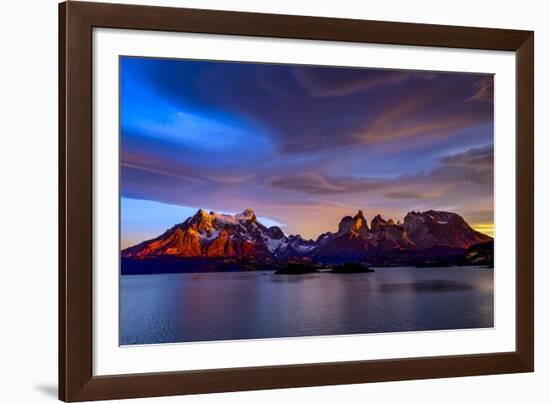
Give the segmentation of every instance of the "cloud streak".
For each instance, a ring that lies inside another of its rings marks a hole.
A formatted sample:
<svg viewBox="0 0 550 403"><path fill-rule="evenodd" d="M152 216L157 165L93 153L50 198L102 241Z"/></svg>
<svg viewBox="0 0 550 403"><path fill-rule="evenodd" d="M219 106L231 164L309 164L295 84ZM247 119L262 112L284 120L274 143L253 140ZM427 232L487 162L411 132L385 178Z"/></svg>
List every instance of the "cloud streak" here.
<svg viewBox="0 0 550 403"><path fill-rule="evenodd" d="M431 79L435 77L434 74L395 70L375 70L370 72L370 74L365 74L363 69L341 69L333 68L332 70L328 68L305 69L302 67L297 67L292 70L293 74L297 81L306 91L312 98L339 97L368 91L379 87L397 85L413 78L422 79Z"/></svg>
<svg viewBox="0 0 550 403"><path fill-rule="evenodd" d="M313 237L336 226L340 217L360 208L400 220L407 211L433 208L453 210L478 223L487 223L492 214L493 148L492 75L274 65L245 63L201 62L155 59L123 58L121 66L121 194L127 198L231 212L253 207L256 213L287 225L285 231Z"/></svg>

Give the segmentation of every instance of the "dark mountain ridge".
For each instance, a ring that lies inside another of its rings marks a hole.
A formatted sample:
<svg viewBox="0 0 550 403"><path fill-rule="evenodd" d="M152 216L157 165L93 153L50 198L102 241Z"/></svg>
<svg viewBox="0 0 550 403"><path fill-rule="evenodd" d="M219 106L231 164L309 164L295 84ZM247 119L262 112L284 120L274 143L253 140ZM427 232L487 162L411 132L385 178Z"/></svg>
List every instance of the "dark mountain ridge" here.
<svg viewBox="0 0 550 403"><path fill-rule="evenodd" d="M158 237L125 249L121 253L124 265L128 266L130 260L147 260L150 265L152 260L163 261L180 261L191 258L196 266L200 262L208 262L211 268L212 258L219 262L238 259L240 265L250 266L242 262L253 262L257 266L278 262L299 261L330 263L362 262L379 266L391 266L407 264L420 264L427 259L444 259L453 265L463 260L464 252L474 245L490 242L492 238L471 228L461 216L455 213L430 210L423 212L409 212L402 223L384 219L378 214L370 221L370 228L361 210L354 216L346 216L340 221L337 231L324 233L315 240L305 240L299 235L286 235L278 226L267 227L260 223L252 210L248 209L239 214L230 215L200 210L193 216L171 228ZM140 265L134 262L133 266Z"/></svg>

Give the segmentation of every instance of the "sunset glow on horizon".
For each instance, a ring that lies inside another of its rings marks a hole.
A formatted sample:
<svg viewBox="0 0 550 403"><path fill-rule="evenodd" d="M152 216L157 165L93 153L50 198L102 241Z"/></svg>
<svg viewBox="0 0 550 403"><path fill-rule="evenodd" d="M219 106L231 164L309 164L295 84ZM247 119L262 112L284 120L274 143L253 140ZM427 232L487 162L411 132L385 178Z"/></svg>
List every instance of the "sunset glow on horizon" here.
<svg viewBox="0 0 550 403"><path fill-rule="evenodd" d="M481 223L479 224L475 224L471 227L475 229L475 230L485 234L489 236L494 237L494 223Z"/></svg>

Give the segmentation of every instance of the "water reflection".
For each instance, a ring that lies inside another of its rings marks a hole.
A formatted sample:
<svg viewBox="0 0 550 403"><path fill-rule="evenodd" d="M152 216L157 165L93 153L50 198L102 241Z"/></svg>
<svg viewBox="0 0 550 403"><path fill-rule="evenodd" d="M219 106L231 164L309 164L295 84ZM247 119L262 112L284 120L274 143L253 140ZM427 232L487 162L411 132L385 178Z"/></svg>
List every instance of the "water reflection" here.
<svg viewBox="0 0 550 403"><path fill-rule="evenodd" d="M351 274L320 273L301 275L276 275L266 272L124 276L121 280L121 344L138 344L195 341L325 335L422 330L493 327L493 270L469 268L379 268L375 273Z"/></svg>
<svg viewBox="0 0 550 403"><path fill-rule="evenodd" d="M446 280L427 280L429 281L424 281L408 283L398 283L382 284L378 287L380 291L385 292L438 292L459 291L470 290L474 288L473 286L468 284Z"/></svg>

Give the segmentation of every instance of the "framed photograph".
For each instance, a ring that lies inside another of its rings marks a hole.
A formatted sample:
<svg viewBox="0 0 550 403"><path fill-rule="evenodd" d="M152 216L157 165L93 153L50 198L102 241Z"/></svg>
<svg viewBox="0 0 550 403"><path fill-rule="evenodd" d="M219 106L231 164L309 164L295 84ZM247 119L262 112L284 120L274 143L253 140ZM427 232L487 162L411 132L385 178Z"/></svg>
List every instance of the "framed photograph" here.
<svg viewBox="0 0 550 403"><path fill-rule="evenodd" d="M59 8L60 259L59 270L59 397L64 402L522 372L534 371L533 262L533 32L523 31L66 1Z"/></svg>

